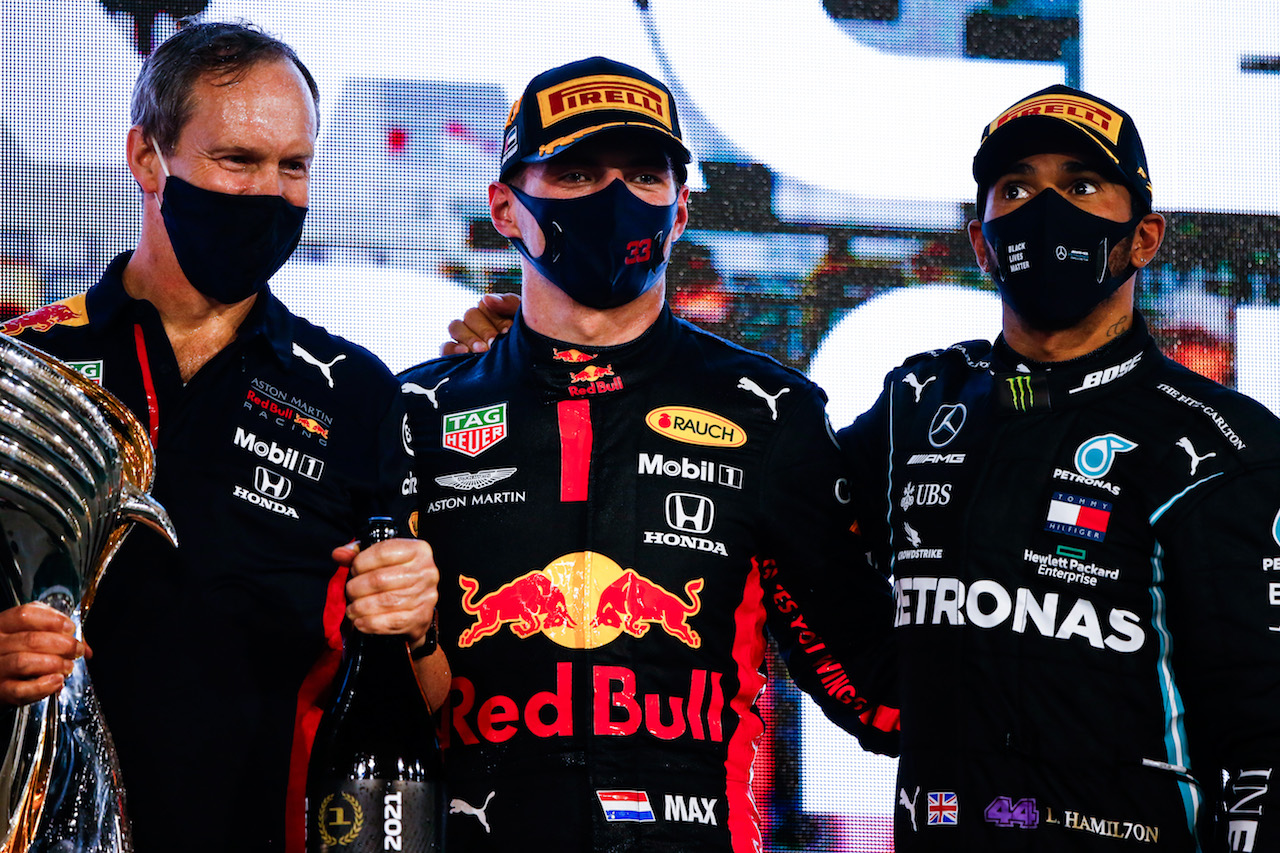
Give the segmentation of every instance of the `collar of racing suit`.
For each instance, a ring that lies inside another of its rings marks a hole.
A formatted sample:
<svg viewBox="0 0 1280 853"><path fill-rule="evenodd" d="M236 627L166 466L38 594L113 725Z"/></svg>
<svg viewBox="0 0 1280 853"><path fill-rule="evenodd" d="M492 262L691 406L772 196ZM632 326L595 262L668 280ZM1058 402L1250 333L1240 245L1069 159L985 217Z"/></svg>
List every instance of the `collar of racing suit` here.
<svg viewBox="0 0 1280 853"><path fill-rule="evenodd" d="M1163 357L1151 336L1143 317L1135 310L1133 327L1119 339L1081 357L1064 362L1045 363L1032 361L1016 353L1001 334L996 340L991 353L990 371L994 379L999 408L1013 414L1067 409L1085 403L1099 395L1113 393L1126 387L1160 362Z"/></svg>
<svg viewBox="0 0 1280 853"><path fill-rule="evenodd" d="M606 347L589 347L556 340L533 331L518 313L510 334L499 340L514 348L515 357L525 364L539 391L549 401L619 395L630 388L639 386L662 369L670 357L672 350L671 342L677 334L680 323L666 305L652 325L637 339L621 345Z"/></svg>

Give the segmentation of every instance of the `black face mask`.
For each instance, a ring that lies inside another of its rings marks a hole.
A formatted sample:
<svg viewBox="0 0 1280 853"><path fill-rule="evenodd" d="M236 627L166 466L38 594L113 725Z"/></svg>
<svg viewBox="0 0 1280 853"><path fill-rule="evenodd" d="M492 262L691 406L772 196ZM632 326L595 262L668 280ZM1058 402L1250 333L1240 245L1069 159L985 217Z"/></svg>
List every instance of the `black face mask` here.
<svg viewBox="0 0 1280 853"><path fill-rule="evenodd" d="M1044 190L1012 212L983 223L982 233L995 255L996 267L991 274L1004 301L1036 330L1055 331L1073 327L1133 275L1135 268L1129 264L1117 275L1111 275L1107 259L1117 243L1131 235L1142 217L1119 223L1081 210L1054 190Z"/></svg>
<svg viewBox="0 0 1280 853"><path fill-rule="evenodd" d="M307 208L292 205L281 196L227 194L197 187L177 177L169 176L166 181L161 212L168 236L180 268L190 283L205 296L224 304L238 303L261 291L271 277L293 253L299 242Z"/></svg>

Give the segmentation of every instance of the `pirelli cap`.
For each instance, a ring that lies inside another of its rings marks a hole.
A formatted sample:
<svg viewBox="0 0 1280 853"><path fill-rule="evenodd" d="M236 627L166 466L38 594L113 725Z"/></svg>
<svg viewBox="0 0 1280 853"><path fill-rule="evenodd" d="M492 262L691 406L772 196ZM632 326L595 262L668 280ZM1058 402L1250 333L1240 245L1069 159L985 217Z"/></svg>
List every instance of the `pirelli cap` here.
<svg viewBox="0 0 1280 853"><path fill-rule="evenodd" d="M548 70L533 78L512 108L505 127L500 177L505 178L514 165L547 160L581 141L604 131L633 130L651 134L668 149L683 180L684 166L693 159L682 140L674 98L663 83L634 67L602 57L592 57Z"/></svg>
<svg viewBox="0 0 1280 853"><path fill-rule="evenodd" d="M973 162L973 175L983 193L1012 162L1029 155L1083 145L1085 150L1101 151L1103 166L1119 178L1150 211L1152 204L1152 187L1143 145L1131 117L1115 106L1083 91L1063 85L1054 85L1035 93L1006 109L984 129L981 142Z"/></svg>

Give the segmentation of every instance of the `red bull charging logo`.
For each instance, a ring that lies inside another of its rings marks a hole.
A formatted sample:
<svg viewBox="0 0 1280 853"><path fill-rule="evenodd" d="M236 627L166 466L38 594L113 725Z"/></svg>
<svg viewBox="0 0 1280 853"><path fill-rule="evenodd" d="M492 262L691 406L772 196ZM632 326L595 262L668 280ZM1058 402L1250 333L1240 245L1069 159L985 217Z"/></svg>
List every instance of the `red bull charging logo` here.
<svg viewBox="0 0 1280 853"><path fill-rule="evenodd" d="M570 381L575 383L588 382L593 382L608 376L614 376L615 373L611 365L606 365L602 367L597 365L590 365L580 371L570 373L569 376Z"/></svg>
<svg viewBox="0 0 1280 853"><path fill-rule="evenodd" d="M553 358L558 361L569 363L582 363L592 361L596 356L593 354L585 353L576 349L560 350L553 347L552 350Z"/></svg>
<svg viewBox="0 0 1280 853"><path fill-rule="evenodd" d="M604 646L624 633L636 638L644 637L654 625L692 648L700 648L701 638L688 621L702 609L699 595L705 582L701 577L685 583L684 599L630 568L623 570L613 559L598 553L586 551L564 555L540 570L530 571L490 593L477 597L479 582L460 575L463 610L477 620L460 634L458 647L466 647L507 627L519 638L526 639L539 632L565 648L586 649Z"/></svg>
<svg viewBox="0 0 1280 853"><path fill-rule="evenodd" d="M21 316L5 322L0 328L0 333L7 335L15 335L28 329L38 332L46 332L58 325L82 326L89 322L85 309L85 297L83 293L62 301L43 306Z"/></svg>
<svg viewBox="0 0 1280 853"><path fill-rule="evenodd" d="M329 437L329 429L325 427L317 420L313 418L304 416L295 412L294 415L294 422L301 426L307 431L326 439Z"/></svg>

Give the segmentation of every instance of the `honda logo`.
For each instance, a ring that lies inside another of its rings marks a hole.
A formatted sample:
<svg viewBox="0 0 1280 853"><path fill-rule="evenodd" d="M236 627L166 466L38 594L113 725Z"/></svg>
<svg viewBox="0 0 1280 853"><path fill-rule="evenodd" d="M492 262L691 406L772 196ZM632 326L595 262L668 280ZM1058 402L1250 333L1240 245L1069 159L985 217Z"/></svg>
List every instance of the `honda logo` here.
<svg viewBox="0 0 1280 853"><path fill-rule="evenodd" d="M260 493L277 500L285 500L292 491L292 482L284 475L261 466L257 466L255 474L255 489Z"/></svg>
<svg viewBox="0 0 1280 853"><path fill-rule="evenodd" d="M710 499L700 495L685 493L670 493L667 498L666 507L666 519L669 526L673 529L685 532L702 534L710 531L714 522L715 509L714 504Z"/></svg>

